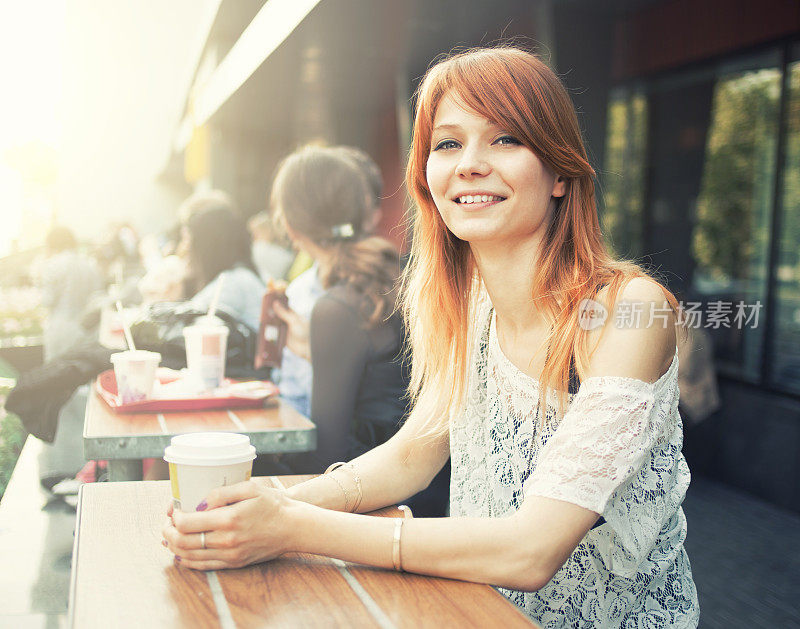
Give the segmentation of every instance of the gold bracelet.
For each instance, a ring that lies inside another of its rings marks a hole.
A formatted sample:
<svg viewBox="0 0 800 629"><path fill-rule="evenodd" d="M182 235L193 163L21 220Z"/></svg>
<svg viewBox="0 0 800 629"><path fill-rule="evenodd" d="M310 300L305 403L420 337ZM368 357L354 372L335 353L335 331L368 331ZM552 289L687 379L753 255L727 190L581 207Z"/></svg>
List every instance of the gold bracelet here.
<svg viewBox="0 0 800 629"><path fill-rule="evenodd" d="M345 501L343 511L349 511L348 507L349 497L348 493L342 484L333 474L328 475L328 477L335 481L343 493Z"/></svg>
<svg viewBox="0 0 800 629"><path fill-rule="evenodd" d="M347 465L347 463L345 462L335 462L328 467L323 474L328 474L334 471L340 467Z"/></svg>
<svg viewBox="0 0 800 629"><path fill-rule="evenodd" d="M393 566L395 571L402 572L402 565L400 551L400 544L402 531L402 527L405 521L404 517L396 519L393 538L392 553L392 558Z"/></svg>
<svg viewBox="0 0 800 629"><path fill-rule="evenodd" d="M403 513L403 517L396 520L393 538L392 558L394 569L399 572L403 571L402 565L401 548L401 543L402 527L406 520L414 518L411 509L405 505L401 505L397 508Z"/></svg>

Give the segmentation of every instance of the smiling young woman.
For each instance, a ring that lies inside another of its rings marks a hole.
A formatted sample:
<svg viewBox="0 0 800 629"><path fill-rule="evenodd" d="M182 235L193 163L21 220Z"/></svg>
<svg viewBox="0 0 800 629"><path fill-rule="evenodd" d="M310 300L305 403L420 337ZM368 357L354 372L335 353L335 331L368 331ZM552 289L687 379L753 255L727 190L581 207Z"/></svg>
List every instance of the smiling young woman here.
<svg viewBox="0 0 800 629"><path fill-rule="evenodd" d="M696 593L683 543L687 529L681 506L690 478L681 451L682 431L678 402L674 297L634 263L612 260L603 246L594 199L593 171L587 161L572 103L555 74L539 58L516 48L476 49L444 60L429 71L419 89L407 185L416 203L411 257L403 282L403 308L411 338L413 408L406 424L390 441L327 474L282 493L251 482L212 491L203 514L174 513L163 535L188 568L216 569L263 561L292 550L316 553L371 565L491 584L545 627L696 627L699 616ZM450 518L412 519L403 524L336 511L368 511L404 500L426 486L450 456L452 461ZM645 314L640 325L582 326L587 299L597 311L632 302L643 312L658 307L660 326Z"/></svg>

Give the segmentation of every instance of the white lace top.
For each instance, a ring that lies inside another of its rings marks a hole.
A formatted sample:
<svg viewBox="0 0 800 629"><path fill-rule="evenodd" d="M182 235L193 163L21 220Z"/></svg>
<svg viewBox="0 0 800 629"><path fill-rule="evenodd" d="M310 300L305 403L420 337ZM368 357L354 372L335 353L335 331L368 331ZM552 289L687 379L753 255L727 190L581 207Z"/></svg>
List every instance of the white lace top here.
<svg viewBox="0 0 800 629"><path fill-rule="evenodd" d="M548 392L547 422L535 421L539 392L539 382L523 373L504 356L497 341L493 314L487 309L479 315L484 322L477 337L465 411L451 423L451 516L502 517L519 508L526 495L537 495L566 501L602 514L606 522L590 531L549 583L537 592L499 591L545 627L625 628L696 627L699 619L697 595L683 543L687 526L681 505L691 477L682 453L682 423L678 412L677 355L666 373L655 384L625 377L594 377L586 379L569 399L569 407L559 423L555 418L556 392Z"/></svg>

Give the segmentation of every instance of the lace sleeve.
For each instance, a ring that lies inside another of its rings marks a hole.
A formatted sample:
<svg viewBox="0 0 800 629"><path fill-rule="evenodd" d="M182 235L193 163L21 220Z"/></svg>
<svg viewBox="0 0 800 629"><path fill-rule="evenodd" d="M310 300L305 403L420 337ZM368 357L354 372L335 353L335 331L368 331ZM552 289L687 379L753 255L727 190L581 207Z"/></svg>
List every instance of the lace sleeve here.
<svg viewBox="0 0 800 629"><path fill-rule="evenodd" d="M525 495L537 495L567 501L602 515L612 495L642 467L661 430L653 385L636 379L619 377L592 377L583 382L560 424L539 453L538 463L523 487Z"/></svg>

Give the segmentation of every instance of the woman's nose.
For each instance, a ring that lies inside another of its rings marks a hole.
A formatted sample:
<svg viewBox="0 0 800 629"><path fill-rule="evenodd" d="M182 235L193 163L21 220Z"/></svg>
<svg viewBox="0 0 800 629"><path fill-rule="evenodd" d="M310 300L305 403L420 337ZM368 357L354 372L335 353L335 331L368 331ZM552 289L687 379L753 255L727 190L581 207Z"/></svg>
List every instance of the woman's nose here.
<svg viewBox="0 0 800 629"><path fill-rule="evenodd" d="M490 164L479 150L466 148L462 153L461 158L456 167L456 175L460 177L468 178L476 176L484 176L490 172L491 168Z"/></svg>

